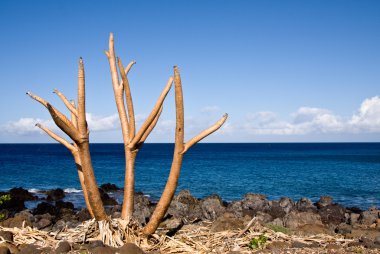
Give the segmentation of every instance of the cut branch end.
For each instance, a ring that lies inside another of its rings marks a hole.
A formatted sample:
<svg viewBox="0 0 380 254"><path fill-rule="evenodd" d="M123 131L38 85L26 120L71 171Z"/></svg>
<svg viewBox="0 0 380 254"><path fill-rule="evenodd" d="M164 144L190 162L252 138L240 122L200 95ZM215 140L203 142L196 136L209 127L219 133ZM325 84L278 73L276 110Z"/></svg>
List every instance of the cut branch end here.
<svg viewBox="0 0 380 254"><path fill-rule="evenodd" d="M124 71L127 76L129 72L132 67L132 66L136 64L136 61L132 60L134 61L132 61L128 64L124 70Z"/></svg>
<svg viewBox="0 0 380 254"><path fill-rule="evenodd" d="M47 107L47 103L48 105L47 101L46 101L43 99L35 95L29 91L27 91L29 92L25 93L33 99L40 103L46 107Z"/></svg>

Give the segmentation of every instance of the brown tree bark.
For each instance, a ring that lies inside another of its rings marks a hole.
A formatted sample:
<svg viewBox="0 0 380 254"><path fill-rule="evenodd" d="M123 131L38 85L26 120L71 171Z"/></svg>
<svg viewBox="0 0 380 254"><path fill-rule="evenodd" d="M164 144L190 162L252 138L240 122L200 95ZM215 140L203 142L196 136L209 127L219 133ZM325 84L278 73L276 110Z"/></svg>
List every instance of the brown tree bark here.
<svg viewBox="0 0 380 254"><path fill-rule="evenodd" d="M62 144L63 145L72 153L76 166L79 179L83 193L86 205L87 208L92 218L93 217L94 217L90 203L89 203L87 191L84 181L84 177L83 175L81 162L77 146L75 144L71 144L67 141L49 129L45 127L38 123L37 122L36 126L43 130L46 133L55 140ZM74 124L74 120L72 119L72 120Z"/></svg>
<svg viewBox="0 0 380 254"><path fill-rule="evenodd" d="M110 227L101 199L93 169L90 153L89 140L89 131L87 125L85 113L85 79L83 62L80 58L78 74L78 106L71 102L58 90L53 90L61 99L71 113L71 120L46 101L39 97L30 93L28 95L45 106L48 110L57 126L73 140L75 144L71 144L45 127L37 125L53 138L67 147L72 153L77 166L78 174L88 209L98 222L102 237L105 242L114 243L113 239L107 238L115 238L118 245L122 244L121 238L116 237L111 233L115 231ZM114 93L122 130L125 152L125 175L124 198L121 216L123 220L129 221L133 214L135 161L138 152L157 123L163 109L163 103L174 81L171 76L148 117L137 132L132 97L127 76L135 61L130 62L124 69L121 59L116 57L114 49L114 40L112 32L109 39L109 51L105 52L108 58L109 62ZM228 117L226 113L218 122L184 143L184 109L181 79L178 68L174 66L175 99L176 117L175 145L172 163L166 186L149 222L143 230L143 234L150 235L154 233L165 214L176 191L184 154L195 144L221 127ZM118 68L121 76L121 82L119 79Z"/></svg>
<svg viewBox="0 0 380 254"><path fill-rule="evenodd" d="M216 123L193 138L186 144L184 142L184 109L182 87L180 75L178 68L175 65L174 70L175 96L176 120L175 145L172 163L168 179L160 199L149 221L142 231L143 235L149 236L155 232L166 213L172 200L177 187L184 154L190 147L212 133L219 129L223 125L226 120L228 115L226 114Z"/></svg>
<svg viewBox="0 0 380 254"><path fill-rule="evenodd" d="M100 195L97 183L95 177L92 164L89 145L89 132L87 126L86 118L85 99L85 77L83 60L81 58L79 62L78 79L78 106L77 110L78 112L78 129L80 137L80 140L75 142L78 147L84 179L90 205L95 218L98 221L106 220L107 216Z"/></svg>
<svg viewBox="0 0 380 254"><path fill-rule="evenodd" d="M124 68L121 59L116 57L114 46L114 38L111 32L109 40L109 50L105 52L109 61L112 82L117 110L119 115L123 138L126 164L125 162L125 178L123 204L122 208L121 217L124 220L129 221L132 217L134 209L134 197L135 175L135 162L138 151L156 124L162 111L162 105L172 85L172 81L171 77L156 103L152 111L136 135L135 117L132 97L127 76L131 68L135 63L135 61L130 62L126 68ZM119 80L118 69L121 77L121 81ZM126 103L124 101L124 94L125 96ZM127 105L127 109L125 108L125 104Z"/></svg>
<svg viewBox="0 0 380 254"><path fill-rule="evenodd" d="M100 195L93 170L89 147L89 132L87 126L85 112L85 85L84 66L81 58L79 62L78 79L78 108L76 109L72 102L71 104L63 94L56 90L54 92L59 96L70 111L72 115L70 120L63 114L49 103L43 99L29 92L27 93L30 97L39 102L47 108L57 126L73 140L76 144L71 144L53 132L39 124L36 125L44 130L49 135L53 138L67 147L72 153L77 166L78 174L88 208L90 212L95 218L98 221L106 220L107 218Z"/></svg>

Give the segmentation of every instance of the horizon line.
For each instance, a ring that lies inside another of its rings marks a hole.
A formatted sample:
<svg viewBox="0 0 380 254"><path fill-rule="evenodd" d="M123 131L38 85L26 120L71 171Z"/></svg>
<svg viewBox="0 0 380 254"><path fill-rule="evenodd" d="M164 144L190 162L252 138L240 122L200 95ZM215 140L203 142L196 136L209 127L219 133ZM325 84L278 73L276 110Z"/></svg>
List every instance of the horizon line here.
<svg viewBox="0 0 380 254"><path fill-rule="evenodd" d="M280 141L268 142L263 142L257 141L259 142L206 142L196 143L199 144L335 144L339 143L344 144L352 143L369 144L373 144L380 143L380 141L326 141L310 141L284 142ZM61 145L60 143L50 142L24 142L26 143L18 142L13 143L5 142L0 142L0 145L13 144L27 145L28 144L44 144L49 145L53 144ZM122 142L93 142L89 144L125 144ZM174 142L146 142L148 143L143 143L146 144L174 144Z"/></svg>

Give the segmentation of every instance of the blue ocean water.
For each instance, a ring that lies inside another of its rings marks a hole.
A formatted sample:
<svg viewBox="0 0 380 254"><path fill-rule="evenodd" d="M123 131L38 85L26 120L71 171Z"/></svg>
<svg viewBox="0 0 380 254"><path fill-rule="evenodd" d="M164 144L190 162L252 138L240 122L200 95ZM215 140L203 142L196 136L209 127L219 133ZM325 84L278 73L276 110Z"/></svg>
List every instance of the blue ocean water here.
<svg viewBox="0 0 380 254"><path fill-rule="evenodd" d="M193 147L185 156L178 187L178 190L189 189L194 196L201 198L214 193L219 194L224 200L229 201L240 199L248 192L265 194L270 200L286 196L296 200L302 197L307 197L315 201L322 195L331 195L334 201L349 206L357 206L364 209L374 206L380 207L380 143L263 143L215 144L201 143ZM23 187L29 189L40 189L62 188L71 193L71 200L80 199L81 193L75 191L80 189L75 165L71 155L61 144L0 144L0 190L6 190L15 187ZM145 144L138 155L136 163L136 191L141 191L155 199L159 197L166 181L170 167L173 151L173 144ZM123 144L91 144L91 155L98 184L110 182L122 187L124 180L124 159Z"/></svg>

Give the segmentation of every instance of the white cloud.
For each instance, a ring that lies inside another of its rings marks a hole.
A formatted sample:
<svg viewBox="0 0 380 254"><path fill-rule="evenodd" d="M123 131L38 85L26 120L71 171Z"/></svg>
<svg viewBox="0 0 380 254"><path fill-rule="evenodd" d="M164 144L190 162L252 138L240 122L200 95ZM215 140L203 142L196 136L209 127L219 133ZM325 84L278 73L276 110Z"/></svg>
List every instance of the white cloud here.
<svg viewBox="0 0 380 254"><path fill-rule="evenodd" d="M249 114L246 119L246 123L241 127L250 134L261 135L299 135L325 133L367 133L380 132L380 98L376 96L372 98L364 100L357 112L348 119L341 117L326 109L311 107L300 107L295 113L291 114L292 120L290 121L284 121L278 118L274 112L261 112Z"/></svg>
<svg viewBox="0 0 380 254"><path fill-rule="evenodd" d="M42 133L42 132L39 128L35 126L37 122L51 129L56 129L52 120L44 120L37 118L20 118L19 120L15 121L10 121L0 126L0 131L6 133L14 135L27 135L33 133Z"/></svg>
<svg viewBox="0 0 380 254"><path fill-rule="evenodd" d="M222 141L235 141L240 140L251 141L253 136L260 136L263 138L270 136L283 136L285 139L297 136L303 139L303 136L323 134L326 137L334 137L341 134L363 134L380 133L380 97L376 96L364 100L356 111L349 117L343 117L327 109L312 107L301 107L290 115L288 120L281 119L276 113L268 111L259 112L247 114L246 119L229 119L222 129L217 132L217 140ZM34 125L40 123L55 131L59 131L52 120L25 117L0 125L0 131L3 137L7 135L14 136L38 135L43 132ZM118 115L100 116L88 113L87 118L90 130L94 132L102 132L121 129ZM172 142L175 129L175 124L174 115L169 118L164 118L160 119L154 131L152 132L150 140L164 142ZM214 124L218 117L204 115L199 117L187 117L185 121L185 128L186 140L197 134L202 130ZM136 124L138 128L145 120L146 116L141 114L136 114ZM203 112L209 112L213 110L217 110L216 107L212 109L210 108ZM240 122L239 124L234 123L233 120Z"/></svg>
<svg viewBox="0 0 380 254"><path fill-rule="evenodd" d="M273 134L278 135L289 134L293 131L291 126L286 122L280 120L274 112L264 111L263 112L259 112L251 114L248 114L246 118L246 122L243 126L243 130L247 131L250 134L264 135Z"/></svg>
<svg viewBox="0 0 380 254"><path fill-rule="evenodd" d="M297 112L293 113L292 115L294 118L294 123L301 123L310 121L319 116L324 115L330 114L332 113L328 110L319 108L307 107L300 107Z"/></svg>
<svg viewBox="0 0 380 254"><path fill-rule="evenodd" d="M27 135L35 133L44 133L39 128L35 126L37 122L43 125L56 132L58 129L53 121L54 120L47 120L36 118L31 118L25 117L19 119L15 121L10 121L0 126L0 132L7 133L13 135ZM110 116L102 117L94 115L90 113L86 114L88 124L91 131L104 131L117 129L120 125L118 115L116 114Z"/></svg>
<svg viewBox="0 0 380 254"><path fill-rule="evenodd" d="M344 130L344 124L341 118L330 111L325 109L317 108L305 107L301 107L297 112L293 114L294 119L292 123L292 126L299 131L299 134L305 134L313 132L320 133L324 133L339 132Z"/></svg>
<svg viewBox="0 0 380 254"><path fill-rule="evenodd" d="M360 132L364 131L371 132L380 132L380 97L376 96L369 99L364 100L357 112L353 115L349 123L351 127L354 132Z"/></svg>
<svg viewBox="0 0 380 254"><path fill-rule="evenodd" d="M94 115L90 113L86 113L87 122L89 126L90 131L103 131L112 130L120 128L120 123L119 118L117 114L115 114L108 116L103 117Z"/></svg>

